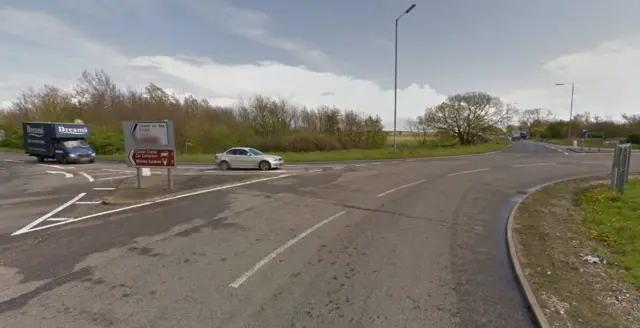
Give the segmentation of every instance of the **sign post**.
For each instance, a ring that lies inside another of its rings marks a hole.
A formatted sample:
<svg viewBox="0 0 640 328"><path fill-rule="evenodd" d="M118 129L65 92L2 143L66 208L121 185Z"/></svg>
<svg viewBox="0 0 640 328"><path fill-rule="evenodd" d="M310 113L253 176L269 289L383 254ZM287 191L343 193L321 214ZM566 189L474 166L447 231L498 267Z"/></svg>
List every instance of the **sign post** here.
<svg viewBox="0 0 640 328"><path fill-rule="evenodd" d="M168 186L170 190L173 189L173 181L171 169L176 167L175 152L175 142L173 125L172 121L165 120L163 121L127 121L123 122L123 129L125 144L125 150L127 154L127 163L128 167L134 167L137 171L137 176L138 188L142 188L142 168L166 168L168 171Z"/></svg>

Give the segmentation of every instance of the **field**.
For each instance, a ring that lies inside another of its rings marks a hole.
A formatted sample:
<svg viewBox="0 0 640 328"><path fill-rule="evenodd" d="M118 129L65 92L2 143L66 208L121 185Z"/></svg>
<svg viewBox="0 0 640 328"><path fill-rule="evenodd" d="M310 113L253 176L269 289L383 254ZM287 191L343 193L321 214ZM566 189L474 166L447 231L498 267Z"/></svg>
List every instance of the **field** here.
<svg viewBox="0 0 640 328"><path fill-rule="evenodd" d="M486 144L463 146L460 145L439 147L435 146L418 146L414 138L410 135L397 135L398 152L393 152L393 137L389 136L386 147L371 149L356 149L308 152L273 152L283 157L286 162L310 162L333 161L366 160L412 158L451 156L485 153L495 151L505 147L509 144L506 140L493 141ZM191 162L195 163L210 162L214 160L214 154L185 154L179 153L176 158L180 162ZM125 160L125 154L114 154L112 155L98 155L98 159L107 160ZM0 148L0 151L19 152L24 152L20 149Z"/></svg>

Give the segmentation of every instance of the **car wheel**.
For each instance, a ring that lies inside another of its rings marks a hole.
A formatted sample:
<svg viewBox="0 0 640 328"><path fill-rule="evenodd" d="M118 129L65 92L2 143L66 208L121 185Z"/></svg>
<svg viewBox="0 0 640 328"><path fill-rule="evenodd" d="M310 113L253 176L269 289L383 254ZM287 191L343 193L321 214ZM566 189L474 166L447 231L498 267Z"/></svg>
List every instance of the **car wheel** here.
<svg viewBox="0 0 640 328"><path fill-rule="evenodd" d="M271 168L271 166L269 162L267 161L261 161L259 164L259 169L263 171L269 171Z"/></svg>
<svg viewBox="0 0 640 328"><path fill-rule="evenodd" d="M45 160L44 156L36 156L37 161L41 163L45 162Z"/></svg>
<svg viewBox="0 0 640 328"><path fill-rule="evenodd" d="M220 170L228 170L230 167L229 163L226 161L222 161L219 165Z"/></svg>

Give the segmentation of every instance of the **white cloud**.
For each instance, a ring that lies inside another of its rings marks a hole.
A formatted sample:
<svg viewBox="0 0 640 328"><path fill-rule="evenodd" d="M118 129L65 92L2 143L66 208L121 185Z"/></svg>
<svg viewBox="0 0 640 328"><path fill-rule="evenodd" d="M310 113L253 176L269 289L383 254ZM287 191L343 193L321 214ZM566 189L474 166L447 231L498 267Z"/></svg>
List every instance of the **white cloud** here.
<svg viewBox="0 0 640 328"><path fill-rule="evenodd" d="M561 118L568 119L570 106L571 82L575 83L574 108L574 113L587 112L603 117L610 116L617 120L624 113L640 113L639 103L637 94L640 89L640 48L622 40L616 40L603 43L594 49L561 56L546 63L542 67L547 74L543 84L537 88L518 89L505 93L505 100L517 102L519 108L545 107L553 110ZM556 83L567 83L563 86L555 86Z"/></svg>
<svg viewBox="0 0 640 328"><path fill-rule="evenodd" d="M387 126L392 127L393 117L393 90L385 89L371 81L325 72L318 72L302 67L296 67L274 62L261 62L242 65L226 65L209 58L197 58L182 56L159 56L152 54L130 58L126 56L113 47L93 40L76 29L53 16L43 13L5 9L0 11L0 49L10 46L1 34L10 34L36 44L38 50L49 62L45 71L31 69L28 60L22 62L21 74L10 73L9 66L2 66L4 54L0 54L0 74L7 78L7 82L0 85L0 100L12 100L19 92L35 84L40 86L45 83L63 87L73 84L83 69L104 69L118 83L139 88L151 82L180 94L191 92L200 97L206 97L215 104L228 105L235 99L257 94L287 99L297 104L312 107L323 105L333 105L345 109L352 109L381 116ZM398 111L399 123L405 117L423 114L425 106L434 105L445 99L427 85L413 85L398 91ZM23 51L19 44L11 43L13 51L18 54Z"/></svg>
<svg viewBox="0 0 640 328"><path fill-rule="evenodd" d="M324 52L316 45L307 41L294 38L275 35L273 31L273 23L269 16L265 13L232 5L230 1L222 0L182 0L205 18L209 19L212 23L220 25L235 34L252 40L261 44L284 51L302 62L310 65L315 68L326 70L334 69L336 61L331 56Z"/></svg>

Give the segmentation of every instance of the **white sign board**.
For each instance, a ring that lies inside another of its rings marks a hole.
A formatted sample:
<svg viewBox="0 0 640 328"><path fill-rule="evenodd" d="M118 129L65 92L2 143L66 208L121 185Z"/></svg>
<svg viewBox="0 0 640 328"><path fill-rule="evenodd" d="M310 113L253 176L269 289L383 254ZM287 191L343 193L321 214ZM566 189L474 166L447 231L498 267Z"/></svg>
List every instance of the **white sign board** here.
<svg viewBox="0 0 640 328"><path fill-rule="evenodd" d="M166 122L140 122L138 123L134 123L132 127L131 134L135 140L138 145L143 145L162 146L167 147L169 144L169 133L168 126Z"/></svg>

